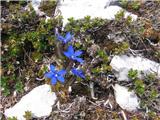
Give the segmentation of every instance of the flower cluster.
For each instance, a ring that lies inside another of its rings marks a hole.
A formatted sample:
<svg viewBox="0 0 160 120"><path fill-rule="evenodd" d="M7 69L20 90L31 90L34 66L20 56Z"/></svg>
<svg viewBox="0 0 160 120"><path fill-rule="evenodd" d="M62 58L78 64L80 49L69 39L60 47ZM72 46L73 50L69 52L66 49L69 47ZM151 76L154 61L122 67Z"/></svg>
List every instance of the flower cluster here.
<svg viewBox="0 0 160 120"><path fill-rule="evenodd" d="M66 70L63 69L58 71L59 70L56 70L55 66L51 64L50 67L50 71L46 73L45 72L45 77L51 79L51 84L54 85L58 82L56 81L61 81L59 82L63 83L65 82L64 75L66 74ZM74 50L74 47L71 45L69 45L67 49L67 51L63 52L65 56L71 60L78 62L81 64L85 61L79 56L81 56L83 52L80 50ZM70 32L69 33L68 31L64 37L59 34L57 34L57 39L61 42L65 44L66 44L71 41L73 36L72 36ZM85 76L82 70L78 69L73 67L71 70L72 74L76 75L76 76L81 78L84 79L85 79Z"/></svg>

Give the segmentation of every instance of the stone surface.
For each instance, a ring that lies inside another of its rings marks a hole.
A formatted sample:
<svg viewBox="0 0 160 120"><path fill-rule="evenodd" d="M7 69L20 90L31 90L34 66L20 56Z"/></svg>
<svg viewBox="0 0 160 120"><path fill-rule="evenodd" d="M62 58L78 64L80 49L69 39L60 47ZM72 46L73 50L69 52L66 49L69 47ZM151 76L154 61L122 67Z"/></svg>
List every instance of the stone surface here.
<svg viewBox="0 0 160 120"><path fill-rule="evenodd" d="M140 76L140 72L142 71L146 74L153 73L157 73L157 77L158 75L160 78L160 64L155 62L148 59L137 56L138 57L123 55L119 56L114 56L112 60L111 61L110 65L111 65L113 70L115 70L115 75L119 81L127 81L129 80L128 75L128 71L132 68L134 70L138 70L139 74L139 78Z"/></svg>
<svg viewBox="0 0 160 120"><path fill-rule="evenodd" d="M75 19L81 19L85 17L86 16L91 16L91 18L99 17L104 19L108 19L111 20L115 18L115 14L119 11L123 9L122 8L118 6L109 6L110 2L114 0L111 0L79 0L60 0L58 5L56 9L56 11L61 11L61 15L62 15L64 19L63 20L63 25L65 26L68 21L67 19L71 17L73 17ZM132 14L126 11L125 12L125 17L126 17L130 14L135 21L137 19L137 15ZM55 14L57 14L56 12Z"/></svg>
<svg viewBox="0 0 160 120"><path fill-rule="evenodd" d="M27 111L31 111L31 113L32 113L34 117L38 117L49 116L52 110L52 106L55 102L57 98L54 92L52 92L50 86L46 84L44 85L42 85L35 88L30 92L26 95L22 97L20 101L12 107L6 110L5 111L5 115L8 117L12 117L14 116L18 118L18 120L25 120L23 116L26 110Z"/></svg>
<svg viewBox="0 0 160 120"><path fill-rule="evenodd" d="M41 16L45 14L45 13L39 10L39 7L42 0L32 0L31 5L32 3L32 6L35 11L37 15Z"/></svg>
<svg viewBox="0 0 160 120"><path fill-rule="evenodd" d="M116 101L122 109L124 109L131 112L132 111L136 111L139 106L138 98L134 92L132 91L128 91L128 88L123 86L121 86L117 84L114 86L115 97Z"/></svg>

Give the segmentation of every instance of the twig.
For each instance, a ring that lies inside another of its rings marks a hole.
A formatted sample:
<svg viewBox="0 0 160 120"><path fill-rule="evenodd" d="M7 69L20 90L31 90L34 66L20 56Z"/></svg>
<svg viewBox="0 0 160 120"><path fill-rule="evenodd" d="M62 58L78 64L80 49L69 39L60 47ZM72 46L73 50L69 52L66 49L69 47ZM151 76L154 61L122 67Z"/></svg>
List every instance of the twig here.
<svg viewBox="0 0 160 120"><path fill-rule="evenodd" d="M107 99L106 103L105 101L103 105L105 106L109 103L109 99Z"/></svg>
<svg viewBox="0 0 160 120"><path fill-rule="evenodd" d="M124 120L127 120L127 118L123 110L121 110L121 113Z"/></svg>
<svg viewBox="0 0 160 120"><path fill-rule="evenodd" d="M98 107L99 107L101 106L89 100L87 101Z"/></svg>
<svg viewBox="0 0 160 120"><path fill-rule="evenodd" d="M65 113L69 113L70 111L71 106L72 108L73 103L70 104L69 107L68 107L64 110L63 111L60 107L60 102L58 100L57 104L56 104L59 111Z"/></svg>
<svg viewBox="0 0 160 120"><path fill-rule="evenodd" d="M38 78L37 76L36 80L41 81L45 79L45 77L41 78Z"/></svg>
<svg viewBox="0 0 160 120"><path fill-rule="evenodd" d="M69 64L66 69L67 73L69 72L73 65L73 61L70 61Z"/></svg>
<svg viewBox="0 0 160 120"><path fill-rule="evenodd" d="M130 48L129 49L134 56L136 56L136 52Z"/></svg>
<svg viewBox="0 0 160 120"><path fill-rule="evenodd" d="M108 103L111 109L113 108L113 107L109 100L109 99L102 105L106 106Z"/></svg>
<svg viewBox="0 0 160 120"><path fill-rule="evenodd" d="M90 87L91 95L92 99L96 100L99 99L95 97L94 90L94 83L92 82L90 82L90 86L88 87Z"/></svg>

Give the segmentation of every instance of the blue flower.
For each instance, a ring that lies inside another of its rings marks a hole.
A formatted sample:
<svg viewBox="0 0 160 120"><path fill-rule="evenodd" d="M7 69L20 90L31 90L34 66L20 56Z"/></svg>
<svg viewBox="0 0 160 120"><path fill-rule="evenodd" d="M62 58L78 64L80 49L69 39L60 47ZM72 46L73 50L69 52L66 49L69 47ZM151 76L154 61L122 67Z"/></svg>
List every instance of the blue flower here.
<svg viewBox="0 0 160 120"><path fill-rule="evenodd" d="M71 36L70 32L67 32L64 38L63 36L62 36L58 34L57 38L60 42L61 41L66 44L68 42L72 39L72 34Z"/></svg>
<svg viewBox="0 0 160 120"><path fill-rule="evenodd" d="M71 44L68 48L68 49L65 53L64 51L64 55L70 59L75 60L81 63L85 62L84 61L83 59L79 57L82 53L83 52L79 50L75 51L74 50L72 45Z"/></svg>
<svg viewBox="0 0 160 120"><path fill-rule="evenodd" d="M51 78L51 84L54 85L58 82L56 81L58 80L63 83L64 83L65 80L63 76L65 75L66 71L65 70L61 70L59 71L55 70L55 66L54 65L50 65L50 71L51 72L45 73L45 77L49 78L50 80Z"/></svg>
<svg viewBox="0 0 160 120"><path fill-rule="evenodd" d="M74 68L71 70L73 74L79 77L84 79L85 78L84 74L82 70L79 70L75 68Z"/></svg>

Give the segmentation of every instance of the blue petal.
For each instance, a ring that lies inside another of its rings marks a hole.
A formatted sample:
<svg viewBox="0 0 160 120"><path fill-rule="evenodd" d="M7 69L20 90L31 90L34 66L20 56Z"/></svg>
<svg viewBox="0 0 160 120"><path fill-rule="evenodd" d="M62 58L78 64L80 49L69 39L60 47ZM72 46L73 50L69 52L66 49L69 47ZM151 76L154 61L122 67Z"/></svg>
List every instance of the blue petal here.
<svg viewBox="0 0 160 120"><path fill-rule="evenodd" d="M74 53L74 56L80 56L82 53L82 51L78 50Z"/></svg>
<svg viewBox="0 0 160 120"><path fill-rule="evenodd" d="M73 74L77 75L77 70L74 68L71 70Z"/></svg>
<svg viewBox="0 0 160 120"><path fill-rule="evenodd" d="M66 70L61 70L57 73L60 75L65 75L66 74Z"/></svg>
<svg viewBox="0 0 160 120"><path fill-rule="evenodd" d="M85 61L81 58L76 57L76 58L73 59L77 61L79 62L82 63Z"/></svg>
<svg viewBox="0 0 160 120"><path fill-rule="evenodd" d="M81 78L85 78L85 77L82 70L78 70L74 68L71 70L73 74Z"/></svg>
<svg viewBox="0 0 160 120"><path fill-rule="evenodd" d="M72 55L74 54L74 50L72 45L71 44L68 48L68 52L71 56Z"/></svg>
<svg viewBox="0 0 160 120"><path fill-rule="evenodd" d="M81 78L85 78L84 74L82 72L80 75Z"/></svg>
<svg viewBox="0 0 160 120"><path fill-rule="evenodd" d="M61 41L64 41L66 39L62 36L60 35L58 35L57 39Z"/></svg>
<svg viewBox="0 0 160 120"><path fill-rule="evenodd" d="M51 82L52 85L55 85L57 81L55 77L52 77Z"/></svg>
<svg viewBox="0 0 160 120"><path fill-rule="evenodd" d="M55 66L51 64L50 67L50 71L55 72Z"/></svg>
<svg viewBox="0 0 160 120"><path fill-rule="evenodd" d="M63 76L58 76L57 78L60 82L64 83L65 80Z"/></svg>
<svg viewBox="0 0 160 120"><path fill-rule="evenodd" d="M64 55L69 58L70 58L71 55L67 52L64 52Z"/></svg>
<svg viewBox="0 0 160 120"><path fill-rule="evenodd" d="M47 72L49 73L45 73L45 77L50 78L50 80L53 76L53 73L51 72Z"/></svg>
<svg viewBox="0 0 160 120"><path fill-rule="evenodd" d="M67 42L71 40L72 38L72 34L71 36L70 32L67 32L66 36L65 37L65 41Z"/></svg>

